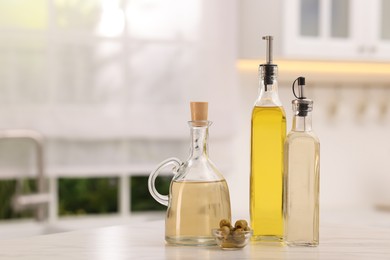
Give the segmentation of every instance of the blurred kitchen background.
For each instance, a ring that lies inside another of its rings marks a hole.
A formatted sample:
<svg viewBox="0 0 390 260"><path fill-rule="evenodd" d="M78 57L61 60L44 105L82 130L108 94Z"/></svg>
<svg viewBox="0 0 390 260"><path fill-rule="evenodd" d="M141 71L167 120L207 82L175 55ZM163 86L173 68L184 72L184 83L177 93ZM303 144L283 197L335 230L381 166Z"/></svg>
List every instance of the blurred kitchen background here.
<svg viewBox="0 0 390 260"><path fill-rule="evenodd" d="M229 184L234 219L249 216L249 154L251 109L257 96L258 87L257 66L265 60L265 45L261 35L274 35L274 58L279 67L279 92L286 111L289 131L291 127L291 84L297 76L306 76L307 95L314 100L313 126L321 142L321 208L328 209L368 208L379 210L390 210L390 1L386 0L127 0L0 0L0 239L101 225L122 223L134 218L163 218L150 212L165 209L152 199L147 190L147 176L161 160L174 156L184 160L189 156L189 101L209 101L209 119L214 122L210 130L210 157L225 176ZM167 193L170 176L158 180L161 193Z"/></svg>

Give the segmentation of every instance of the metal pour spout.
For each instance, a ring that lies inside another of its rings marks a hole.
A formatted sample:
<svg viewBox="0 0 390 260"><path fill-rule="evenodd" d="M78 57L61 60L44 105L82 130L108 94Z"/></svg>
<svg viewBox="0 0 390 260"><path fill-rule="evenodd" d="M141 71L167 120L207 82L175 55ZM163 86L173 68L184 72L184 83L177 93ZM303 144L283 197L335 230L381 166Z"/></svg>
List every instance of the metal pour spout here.
<svg viewBox="0 0 390 260"><path fill-rule="evenodd" d="M265 40L266 40L266 64L272 64L273 60L273 36L263 36L262 39Z"/></svg>

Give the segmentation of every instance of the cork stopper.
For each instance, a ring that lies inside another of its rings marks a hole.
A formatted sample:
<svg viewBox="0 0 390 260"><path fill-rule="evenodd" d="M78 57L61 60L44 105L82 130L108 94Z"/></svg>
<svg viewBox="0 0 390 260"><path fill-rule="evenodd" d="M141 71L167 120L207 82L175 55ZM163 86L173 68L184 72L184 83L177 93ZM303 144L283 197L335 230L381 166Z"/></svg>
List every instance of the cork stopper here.
<svg viewBox="0 0 390 260"><path fill-rule="evenodd" d="M207 124L208 116L208 102L190 102L191 114L191 120L194 121L203 121L196 124L198 126L203 126Z"/></svg>

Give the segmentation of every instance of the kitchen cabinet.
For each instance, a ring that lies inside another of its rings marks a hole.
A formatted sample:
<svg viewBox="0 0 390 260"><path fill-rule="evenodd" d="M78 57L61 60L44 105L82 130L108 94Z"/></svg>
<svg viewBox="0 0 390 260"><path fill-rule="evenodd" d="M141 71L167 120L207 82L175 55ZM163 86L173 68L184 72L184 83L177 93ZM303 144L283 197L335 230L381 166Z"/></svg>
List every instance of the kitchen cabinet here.
<svg viewBox="0 0 390 260"><path fill-rule="evenodd" d="M283 43L282 52L284 57L289 58L308 58L338 60L342 59L349 60L365 60L386 61L390 60L390 1L386 0L373 0L369 1L363 0L285 0L283 4L284 9L282 30L283 30Z"/></svg>

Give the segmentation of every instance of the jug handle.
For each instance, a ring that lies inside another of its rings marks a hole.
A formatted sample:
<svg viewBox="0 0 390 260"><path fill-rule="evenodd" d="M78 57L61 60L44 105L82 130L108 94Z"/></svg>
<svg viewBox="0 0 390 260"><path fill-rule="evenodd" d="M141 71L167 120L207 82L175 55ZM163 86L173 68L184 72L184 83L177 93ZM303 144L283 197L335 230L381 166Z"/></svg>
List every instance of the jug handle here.
<svg viewBox="0 0 390 260"><path fill-rule="evenodd" d="M158 202L163 205L168 206L168 200L169 200L167 195L163 195L158 192L155 186L155 181L157 177L161 170L162 169L169 165L173 164L174 166L172 170L174 174L176 173L179 168L182 164L182 163L179 159L175 158L168 158L159 164L155 170L151 173L148 179L148 188L150 193L154 199Z"/></svg>

